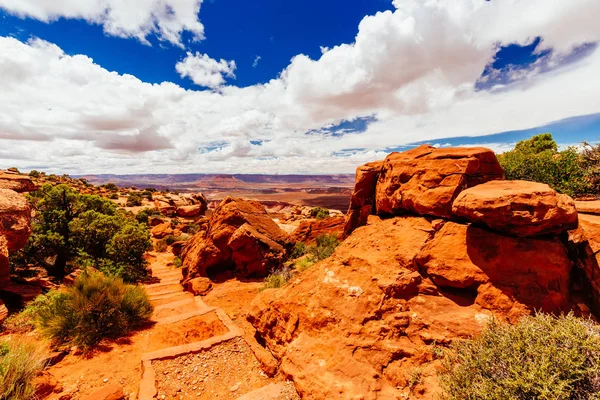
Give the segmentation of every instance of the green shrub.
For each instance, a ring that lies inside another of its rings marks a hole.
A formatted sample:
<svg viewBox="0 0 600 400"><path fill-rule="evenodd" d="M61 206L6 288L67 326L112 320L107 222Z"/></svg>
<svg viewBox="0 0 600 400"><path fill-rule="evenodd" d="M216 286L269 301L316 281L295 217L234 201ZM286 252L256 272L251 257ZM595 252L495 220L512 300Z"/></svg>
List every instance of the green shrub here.
<svg viewBox="0 0 600 400"><path fill-rule="evenodd" d="M443 361L444 370L440 377L440 382L446 393L448 399L496 400L513 399L598 399L600 394L600 327L591 321L577 318L571 315L557 317L541 314L531 317L525 317L516 325L502 324L494 321L477 337L454 345L447 353Z"/></svg>
<svg viewBox="0 0 600 400"><path fill-rule="evenodd" d="M266 277L263 285L261 288L261 290L272 288L281 288L293 277L293 273L289 267L285 266L279 270L272 273Z"/></svg>
<svg viewBox="0 0 600 400"><path fill-rule="evenodd" d="M308 249L306 245L305 244L301 242L297 242L290 256L293 259L298 258L306 254Z"/></svg>
<svg viewBox="0 0 600 400"><path fill-rule="evenodd" d="M116 193L112 193L107 197L112 200L116 200L119 199L119 195Z"/></svg>
<svg viewBox="0 0 600 400"><path fill-rule="evenodd" d="M597 194L600 187L600 158L594 156L598 148L587 145L587 151L580 152L574 146L558 152L558 146L550 134L542 134L517 143L515 149L499 155L498 160L503 168L506 179L513 180L523 180L539 182L547 184L558 192L567 194L571 196L581 196L593 194Z"/></svg>
<svg viewBox="0 0 600 400"><path fill-rule="evenodd" d="M311 267L316 263L312 258L308 257L303 257L298 259L294 262L293 267L296 271L301 272L305 271Z"/></svg>
<svg viewBox="0 0 600 400"><path fill-rule="evenodd" d="M110 182L103 185L101 185L101 187L114 192L118 191L118 187L113 183Z"/></svg>
<svg viewBox="0 0 600 400"><path fill-rule="evenodd" d="M145 198L149 201L152 201L153 199L153 192L148 190L145 190L141 192L141 196Z"/></svg>
<svg viewBox="0 0 600 400"><path fill-rule="evenodd" d="M31 343L26 343L22 341L16 341L9 340L0 342L0 400L28 400L34 398L35 388L33 384L33 380L43 368L45 358L42 346Z"/></svg>
<svg viewBox="0 0 600 400"><path fill-rule="evenodd" d="M34 303L35 307L34 319L36 327L46 336L58 344L66 343L78 345L84 349L90 348L104 338L115 338L121 336L148 319L152 313L152 307L144 288L137 286L125 284L121 279L114 277L106 277L99 273L89 274L84 273L75 281L74 285L64 290L54 290L45 295L39 296Z"/></svg>
<svg viewBox="0 0 600 400"><path fill-rule="evenodd" d="M136 220L140 223L148 224L150 215L151 216L159 216L161 215L160 211L156 208L145 208L141 210L135 215Z"/></svg>
<svg viewBox="0 0 600 400"><path fill-rule="evenodd" d="M177 236L173 235L169 235L164 238L164 240L167 245L171 245L176 242L181 241L186 241L190 239L191 235L183 233Z"/></svg>
<svg viewBox="0 0 600 400"><path fill-rule="evenodd" d="M154 251L159 252L164 252L167 250L168 246L165 239L161 239L157 241L156 241L154 245Z"/></svg>
<svg viewBox="0 0 600 400"><path fill-rule="evenodd" d="M29 173L29 175L30 177L35 179L40 177L40 172L36 170L31 170Z"/></svg>
<svg viewBox="0 0 600 400"><path fill-rule="evenodd" d="M191 235L197 234L196 233L199 231L200 227L198 223L192 222L187 225L187 233Z"/></svg>
<svg viewBox="0 0 600 400"><path fill-rule="evenodd" d="M329 217L330 213L328 209L320 207L316 207L310 210L310 216L317 219L318 220L325 219Z"/></svg>
<svg viewBox="0 0 600 400"><path fill-rule="evenodd" d="M134 193L130 193L127 199L126 204L127 207L132 207L141 206L143 198L141 194L136 192L132 192Z"/></svg>
<svg viewBox="0 0 600 400"><path fill-rule="evenodd" d="M182 266L182 261L179 257L175 257L173 260L173 266L176 268L181 268Z"/></svg>
<svg viewBox="0 0 600 400"><path fill-rule="evenodd" d="M307 251L316 261L320 261L327 258L331 256L339 244L339 240L337 236L333 234L324 234L319 236L315 239L316 243L315 245L309 247Z"/></svg>

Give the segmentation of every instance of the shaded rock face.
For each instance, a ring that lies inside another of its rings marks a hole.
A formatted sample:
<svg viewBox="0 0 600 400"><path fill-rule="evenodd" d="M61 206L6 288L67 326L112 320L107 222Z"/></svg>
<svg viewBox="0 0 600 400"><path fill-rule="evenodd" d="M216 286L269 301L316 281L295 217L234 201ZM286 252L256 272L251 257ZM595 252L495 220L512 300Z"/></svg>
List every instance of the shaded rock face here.
<svg viewBox="0 0 600 400"><path fill-rule="evenodd" d="M10 285L10 277L9 254L19 250L26 245L31 233L31 208L29 202L20 194L8 189L0 189L0 289L5 288Z"/></svg>
<svg viewBox="0 0 600 400"><path fill-rule="evenodd" d="M577 213L573 199L566 195L559 194L546 184L524 181L492 181L465 190L455 199L452 210L456 216L463 217L472 222L487 226L495 230L513 235L524 237L549 234L557 234L577 227Z"/></svg>
<svg viewBox="0 0 600 400"><path fill-rule="evenodd" d="M327 399L436 398L439 394L437 375L440 361L435 356L435 348L479 333L491 317L513 323L536 310L555 313L573 311L579 315L600 314L600 216L577 216L572 199L558 194L546 186L518 181L500 181L502 173L493 154L485 149L434 149L422 146L409 152L390 155L379 167L377 163L360 167L357 173L357 184L345 226L345 233L351 232L330 258L297 275L284 288L266 290L257 297L247 317L268 348L280 362L280 368L295 381L296 386L305 398ZM417 366L422 372L422 383L411 391L408 387L411 373Z"/></svg>
<svg viewBox="0 0 600 400"><path fill-rule="evenodd" d="M338 217L331 217L320 220L313 220L303 221L292 233L291 238L293 242L301 242L309 244L314 243L317 237L326 234L335 235L339 237L342 235L345 223L345 218L342 216Z"/></svg>
<svg viewBox="0 0 600 400"><path fill-rule="evenodd" d="M209 276L231 269L237 276L248 277L260 277L265 276L274 268L280 266L287 256L293 244L287 234L270 218L262 205L257 202L231 198L226 198L215 210L205 229L197 233L186 245L182 250L183 271L185 280L200 276Z"/></svg>
<svg viewBox="0 0 600 400"><path fill-rule="evenodd" d="M156 208L165 216L172 216L177 215L188 218L197 216L204 215L208 208L208 203L205 197L201 193L191 194L187 193L178 195L174 194L159 195L152 197Z"/></svg>
<svg viewBox="0 0 600 400"><path fill-rule="evenodd" d="M8 172L0 171L0 189L7 189L12 190L19 193L33 191L37 190L37 187L28 176Z"/></svg>
<svg viewBox="0 0 600 400"><path fill-rule="evenodd" d="M352 196L344 234L349 235L353 229L364 224L368 215L374 213L381 215L395 215L406 213L435 216L447 218L452 217L452 203L462 190L486 182L503 178L503 172L494 153L487 148L435 148L426 144L405 152L392 153L381 162L370 163L358 168L355 189Z"/></svg>

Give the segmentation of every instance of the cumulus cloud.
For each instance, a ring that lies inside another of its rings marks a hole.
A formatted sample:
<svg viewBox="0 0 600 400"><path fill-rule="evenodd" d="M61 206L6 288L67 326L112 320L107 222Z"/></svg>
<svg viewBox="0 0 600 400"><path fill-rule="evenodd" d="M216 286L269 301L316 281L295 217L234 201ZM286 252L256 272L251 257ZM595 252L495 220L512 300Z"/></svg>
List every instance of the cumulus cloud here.
<svg viewBox="0 0 600 400"><path fill-rule="evenodd" d="M147 37L152 34L175 45L182 46L181 36L184 31L190 32L195 40L204 39L204 27L198 19L198 15L202 0L150 0L134 1L112 0L72 0L64 1L42 0L0 0L0 7L10 13L22 17L28 17L49 23L60 18L83 19L90 23L103 25L105 33L114 36L128 38L135 38L148 45Z"/></svg>
<svg viewBox="0 0 600 400"><path fill-rule="evenodd" d="M223 59L218 61L209 57L207 54L203 54L196 52L195 54L188 52L185 58L176 64L176 70L182 78L188 77L197 85L210 88L215 89L221 86L225 83L225 77L231 78L235 78L234 72L236 68L236 61L227 61Z"/></svg>
<svg viewBox="0 0 600 400"><path fill-rule="evenodd" d="M304 173L309 172L351 172L359 163L384 157L383 149L413 142L459 136L474 136L539 126L562 118L600 112L600 52L593 45L585 55L571 59L575 48L600 41L600 27L591 16L600 14L600 2L591 0L532 0L476 1L468 0L426 1L395 0L396 9L363 18L354 42L324 49L317 60L298 54L278 77L265 84L241 88L224 83L236 71L234 62L212 59L204 54L190 54L176 67L178 72L202 86L219 90L188 91L172 83L148 84L132 76L109 72L84 55L68 55L55 45L38 39L25 43L12 38L0 38L0 148L5 149L0 155L18 167L49 165L58 172L224 172ZM476 83L502 44L532 44L536 37L542 37L538 51L551 50L544 62L553 68L520 70L517 79L493 90L477 90ZM353 121L372 117L365 132L350 134L326 134L342 121ZM317 129L325 134L306 134Z"/></svg>

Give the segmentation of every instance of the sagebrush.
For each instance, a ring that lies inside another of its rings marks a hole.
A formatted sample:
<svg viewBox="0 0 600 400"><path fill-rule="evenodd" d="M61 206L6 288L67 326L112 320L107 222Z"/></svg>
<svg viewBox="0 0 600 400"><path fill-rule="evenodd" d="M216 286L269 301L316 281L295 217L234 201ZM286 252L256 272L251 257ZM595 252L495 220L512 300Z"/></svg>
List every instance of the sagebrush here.
<svg viewBox="0 0 600 400"><path fill-rule="evenodd" d="M33 380L44 367L45 358L45 352L42 346L20 340L5 340L0 343L0 400L28 400L34 398L35 388L33 384Z"/></svg>
<svg viewBox="0 0 600 400"><path fill-rule="evenodd" d="M444 370L439 378L447 399L498 400L522 400L537 399L541 400L562 399L583 400L600 398L600 327L592 321L578 318L571 314L557 317L539 313L535 316L525 317L516 326L493 321L478 337L457 343L444 355L443 362Z"/></svg>
<svg viewBox="0 0 600 400"><path fill-rule="evenodd" d="M67 343L77 345L85 349L93 346L104 338L115 338L125 334L149 319L153 310L147 294L143 287L126 284L119 278L96 273L90 274L84 273L75 281L74 285L62 290L52 290L48 294L39 296L31 305L26 308L25 312L32 316L36 327L46 336L58 344Z"/></svg>

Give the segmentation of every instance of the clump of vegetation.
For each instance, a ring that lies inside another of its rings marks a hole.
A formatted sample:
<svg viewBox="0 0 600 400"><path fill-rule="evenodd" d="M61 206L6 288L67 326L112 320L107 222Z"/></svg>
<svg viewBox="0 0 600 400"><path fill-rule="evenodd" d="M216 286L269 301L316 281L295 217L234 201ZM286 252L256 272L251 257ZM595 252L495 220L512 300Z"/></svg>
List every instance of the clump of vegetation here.
<svg viewBox="0 0 600 400"><path fill-rule="evenodd" d="M44 352L41 346L21 341L13 341L8 340L0 342L0 400L28 400L34 398L35 388L33 384L33 380L44 367Z"/></svg>
<svg viewBox="0 0 600 400"><path fill-rule="evenodd" d="M596 399L600 390L600 328L591 321L577 318L571 314L558 317L538 313L536 316L523 318L517 325L501 324L493 320L482 334L472 339L456 344L446 355L443 361L444 370L439 380L449 399L497 400L510 399Z"/></svg>
<svg viewBox="0 0 600 400"><path fill-rule="evenodd" d="M29 172L29 176L32 178L36 179L40 177L40 172L36 170L32 170Z"/></svg>
<svg viewBox="0 0 600 400"><path fill-rule="evenodd" d="M176 268L181 268L182 266L182 261L179 257L175 257L173 260L173 266Z"/></svg>
<svg viewBox="0 0 600 400"><path fill-rule="evenodd" d="M132 207L141 206L142 204L143 197L142 197L141 193L135 192L133 192L129 194L126 202L126 206L128 207Z"/></svg>
<svg viewBox="0 0 600 400"><path fill-rule="evenodd" d="M45 185L39 190L31 193L27 196L36 211L32 220L32 233L26 247L12 258L21 265L36 264L43 266L51 276L61 279L65 276L68 266L80 267L91 266L106 273L115 274L128 281L134 281L146 276L146 262L142 255L151 248L150 234L144 225L138 223L132 214L117 210L114 203L99 196L83 195L66 185L62 184L57 186Z"/></svg>
<svg viewBox="0 0 600 400"><path fill-rule="evenodd" d="M153 199L153 192L149 190L145 190L141 192L141 196L147 199L148 201L152 201Z"/></svg>
<svg viewBox="0 0 600 400"><path fill-rule="evenodd" d="M116 200L120 198L119 197L118 193L110 193L112 194L108 195L108 198L112 200Z"/></svg>
<svg viewBox="0 0 600 400"><path fill-rule="evenodd" d="M164 252L167 250L168 246L165 240L163 239L156 241L154 245L154 251L159 252Z"/></svg>
<svg viewBox="0 0 600 400"><path fill-rule="evenodd" d="M515 149L499 155L498 159L504 170L506 179L515 180L525 180L539 182L547 184L558 192L567 194L571 196L581 196L597 194L600 189L600 148L584 143L584 150L580 151L574 147L570 147L558 152L558 147L551 134L546 133L535 136L527 140L518 142Z"/></svg>
<svg viewBox="0 0 600 400"><path fill-rule="evenodd" d="M316 207L310 210L310 215L312 218L316 218L318 220L327 219L330 215L330 213L328 209L320 207Z"/></svg>
<svg viewBox="0 0 600 400"><path fill-rule="evenodd" d="M13 172L19 174L20 174L20 172L18 168L14 167L11 167L7 169L8 171Z"/></svg>
<svg viewBox="0 0 600 400"><path fill-rule="evenodd" d="M171 245L176 242L189 240L191 237L191 235L183 233L181 234L176 236L171 234L167 236L163 239L167 245Z"/></svg>
<svg viewBox="0 0 600 400"><path fill-rule="evenodd" d="M141 223L148 224L149 222L149 217L152 216L161 216L161 215L160 211L156 208L144 208L137 213L135 217L137 221Z"/></svg>
<svg viewBox="0 0 600 400"><path fill-rule="evenodd" d="M100 186L101 187L106 189L107 190L114 192L118 191L118 187L113 183L110 182Z"/></svg>
<svg viewBox="0 0 600 400"><path fill-rule="evenodd" d="M290 257L295 260L289 265L284 266L282 269L275 271L265 278L265 283L262 290L269 288L278 288L283 286L293 277L295 273L303 272L313 266L314 264L331 256L339 244L339 240L337 236L332 234L324 234L317 237L314 245L308 246L301 242L297 243Z"/></svg>
<svg viewBox="0 0 600 400"><path fill-rule="evenodd" d="M77 279L73 285L63 290L52 290L48 294L39 296L26 310L31 307L34 311L28 313L33 316L35 325L43 334L58 344L73 344L85 349L92 347L104 338L115 338L123 335L148 320L152 313L153 309L144 287L126 284L119 278L108 276L98 273L89 274L84 273Z"/></svg>

